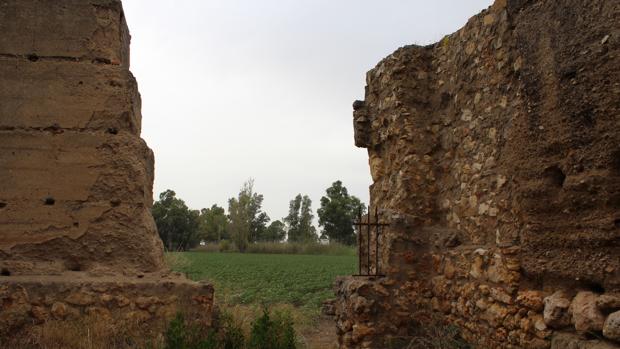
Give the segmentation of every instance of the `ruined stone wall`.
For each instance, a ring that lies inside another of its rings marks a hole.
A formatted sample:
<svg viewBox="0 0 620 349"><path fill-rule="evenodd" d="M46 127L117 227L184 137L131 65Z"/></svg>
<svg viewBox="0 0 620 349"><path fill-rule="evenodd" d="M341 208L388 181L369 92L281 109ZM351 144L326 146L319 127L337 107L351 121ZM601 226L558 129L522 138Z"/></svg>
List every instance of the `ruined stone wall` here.
<svg viewBox="0 0 620 349"><path fill-rule="evenodd" d="M135 79L129 70L129 33L120 0L0 0L0 309L0 334L25 324L87 313L93 307L104 307L111 313L141 311L143 320L185 308L201 312L206 319L210 319L213 291L212 287L190 282L168 271L163 262L163 247L151 215L154 156L141 137L141 102ZM123 297L123 302L110 301L109 297ZM144 299L156 298L143 308ZM88 295L77 300L74 294ZM60 313L53 309L70 309Z"/></svg>
<svg viewBox="0 0 620 349"><path fill-rule="evenodd" d="M466 340L482 348L549 348L554 337L559 344L568 337L557 333L589 333L619 341L620 243L620 134L618 130L620 110L620 4L614 0L524 1L497 0L492 7L469 20L465 27L430 47L405 46L383 60L368 73L365 100L354 103L355 145L368 148L372 178L371 203L391 225L380 246L381 269L387 272L387 278L341 280L337 287L340 301L336 311L342 347L381 347L387 338L407 337L432 314L458 326Z"/></svg>
<svg viewBox="0 0 620 349"><path fill-rule="evenodd" d="M135 79L129 71L129 36L120 2L107 0L91 1L47 1L0 1L0 88L0 250L0 266L6 274L59 273L70 269L103 273L124 268L130 273L155 271L162 267L163 248L150 213L154 162L152 152L140 138L140 97Z"/></svg>

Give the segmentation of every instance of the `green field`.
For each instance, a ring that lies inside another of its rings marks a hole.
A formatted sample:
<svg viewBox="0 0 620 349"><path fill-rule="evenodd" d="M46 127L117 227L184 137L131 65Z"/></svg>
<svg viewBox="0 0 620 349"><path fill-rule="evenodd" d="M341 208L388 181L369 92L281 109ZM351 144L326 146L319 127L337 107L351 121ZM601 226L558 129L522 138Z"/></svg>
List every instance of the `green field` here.
<svg viewBox="0 0 620 349"><path fill-rule="evenodd" d="M229 304L259 304L263 305L280 304L288 304L314 311L318 310L322 301L333 297L332 284L336 276L354 274L358 257L353 256L263 254L185 252L176 254L183 261L176 264L175 269L185 273L194 280L201 280L205 279L210 281L216 286L216 298Z"/></svg>

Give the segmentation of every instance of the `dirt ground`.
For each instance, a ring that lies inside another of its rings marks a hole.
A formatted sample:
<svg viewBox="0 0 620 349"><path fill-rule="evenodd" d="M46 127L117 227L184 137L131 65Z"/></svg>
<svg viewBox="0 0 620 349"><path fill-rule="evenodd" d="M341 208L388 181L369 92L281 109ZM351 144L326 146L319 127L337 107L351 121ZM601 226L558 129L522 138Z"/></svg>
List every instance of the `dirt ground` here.
<svg viewBox="0 0 620 349"><path fill-rule="evenodd" d="M334 320L330 318L322 316L318 321L317 326L302 328L299 333L299 336L302 342L306 345L308 349L333 349L337 348L337 339Z"/></svg>

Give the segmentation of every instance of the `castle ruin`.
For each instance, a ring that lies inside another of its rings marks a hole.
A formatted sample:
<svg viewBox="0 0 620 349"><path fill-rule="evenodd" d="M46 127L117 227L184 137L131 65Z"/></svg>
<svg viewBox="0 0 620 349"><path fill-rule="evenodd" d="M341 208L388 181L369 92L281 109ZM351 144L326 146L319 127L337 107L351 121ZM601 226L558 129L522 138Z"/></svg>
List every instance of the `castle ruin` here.
<svg viewBox="0 0 620 349"><path fill-rule="evenodd" d="M349 277L337 281L336 317L340 348L389 348L407 344L418 329L438 318L457 328L463 338L477 348L620 348L620 41L620 2L612 0L498 0L488 9L470 19L465 27L430 46L403 46L367 73L365 99L354 103L355 145L368 149L371 178L371 210L378 209L383 220L390 225L379 239L379 267L385 277Z"/></svg>
<svg viewBox="0 0 620 349"><path fill-rule="evenodd" d="M139 322L167 319L182 309L194 312L207 324L211 321L213 290L210 284L197 284L170 272L164 264L163 247L151 214L154 156L141 137L141 103L136 81L129 69L129 34L120 0L74 0L40 1L0 0L0 158L0 332L7 333L50 320L63 320L93 314L114 318L129 318Z"/></svg>

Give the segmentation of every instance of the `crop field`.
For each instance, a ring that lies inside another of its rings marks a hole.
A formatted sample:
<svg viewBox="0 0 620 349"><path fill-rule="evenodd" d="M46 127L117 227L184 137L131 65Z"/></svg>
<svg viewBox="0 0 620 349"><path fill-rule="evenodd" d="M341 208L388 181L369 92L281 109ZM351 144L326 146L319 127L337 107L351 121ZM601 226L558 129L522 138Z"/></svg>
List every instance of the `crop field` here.
<svg viewBox="0 0 620 349"><path fill-rule="evenodd" d="M317 311L322 301L333 297L332 284L336 276L353 274L356 270L357 256L305 255L265 254L185 252L175 254L181 262L174 263L173 268L186 274L194 280L208 279L216 286L216 298L229 304L257 304L262 305L287 304L313 311Z"/></svg>

